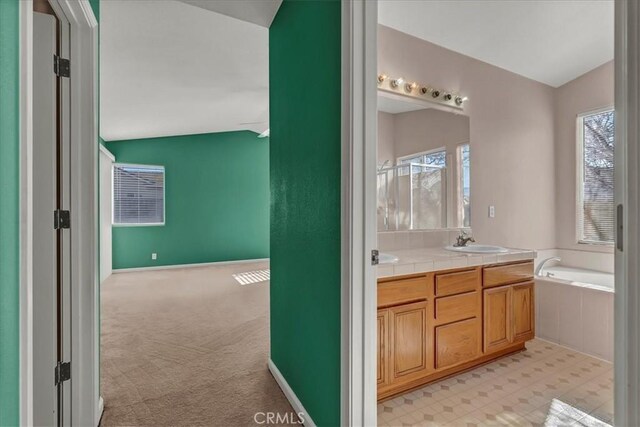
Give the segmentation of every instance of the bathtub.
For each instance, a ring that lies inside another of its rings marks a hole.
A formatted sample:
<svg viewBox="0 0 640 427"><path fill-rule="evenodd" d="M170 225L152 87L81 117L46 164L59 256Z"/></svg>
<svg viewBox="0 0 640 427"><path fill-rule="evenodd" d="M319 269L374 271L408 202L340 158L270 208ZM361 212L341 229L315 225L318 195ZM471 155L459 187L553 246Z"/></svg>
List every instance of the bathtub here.
<svg viewBox="0 0 640 427"><path fill-rule="evenodd" d="M583 353L611 362L613 361L613 338L614 334L613 317L614 291L614 275L611 273L562 265L544 267L540 276L536 276L536 336Z"/></svg>

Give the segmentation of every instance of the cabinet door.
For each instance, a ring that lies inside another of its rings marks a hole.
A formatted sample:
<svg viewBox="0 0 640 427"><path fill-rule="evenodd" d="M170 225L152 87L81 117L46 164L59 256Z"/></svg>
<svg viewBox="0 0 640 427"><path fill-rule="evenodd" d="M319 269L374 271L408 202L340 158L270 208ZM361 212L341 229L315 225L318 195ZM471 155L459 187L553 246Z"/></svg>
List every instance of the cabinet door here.
<svg viewBox="0 0 640 427"><path fill-rule="evenodd" d="M394 307L389 309L390 314L391 358L390 382L409 381L420 377L428 371L428 353L427 344L428 340L427 323L427 301Z"/></svg>
<svg viewBox="0 0 640 427"><path fill-rule="evenodd" d="M484 290L484 352L487 353L499 350L509 345L512 341L512 332L511 295L512 289L511 285Z"/></svg>
<svg viewBox="0 0 640 427"><path fill-rule="evenodd" d="M378 310L377 321L377 385L384 385L388 383L389 361L389 353L390 349L389 342L389 310Z"/></svg>
<svg viewBox="0 0 640 427"><path fill-rule="evenodd" d="M534 282L524 283L525 284L514 285L512 288L513 332L513 340L516 342L523 342L534 338L535 332L534 305Z"/></svg>
<svg viewBox="0 0 640 427"><path fill-rule="evenodd" d="M473 318L436 327L435 335L436 351L435 357L436 369L441 369L467 362L479 356L480 350L481 336L480 319Z"/></svg>

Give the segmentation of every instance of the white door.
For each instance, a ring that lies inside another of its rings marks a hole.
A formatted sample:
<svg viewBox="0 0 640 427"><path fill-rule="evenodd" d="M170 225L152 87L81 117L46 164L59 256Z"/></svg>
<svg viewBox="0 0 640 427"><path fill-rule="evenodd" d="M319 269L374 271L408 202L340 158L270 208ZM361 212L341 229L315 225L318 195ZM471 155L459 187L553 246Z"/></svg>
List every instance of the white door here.
<svg viewBox="0 0 640 427"><path fill-rule="evenodd" d="M33 272L34 331L33 340L34 376L34 425L55 425L57 409L56 385L54 379L54 370L58 361L57 328L57 278L58 274L57 245L57 233L53 225L57 199L57 89L56 76L53 71L53 57L57 50L56 18L52 15L34 12L33 21L34 36L33 45L34 50L33 65L33 153L33 187L34 191L33 204Z"/></svg>
<svg viewBox="0 0 640 427"><path fill-rule="evenodd" d="M33 12L33 215L32 219L33 233L31 237L33 250L33 403L34 413L33 424L39 426L70 425L71 421L67 414L70 408L70 381L66 380L70 359L70 230L57 219L65 220L64 212L69 210L69 99L69 83L54 70L55 57L68 53L68 30L53 13Z"/></svg>
<svg viewBox="0 0 640 427"><path fill-rule="evenodd" d="M101 147L99 159L100 205L99 209L100 215L100 283L110 276L112 272L112 183L114 158L105 148Z"/></svg>

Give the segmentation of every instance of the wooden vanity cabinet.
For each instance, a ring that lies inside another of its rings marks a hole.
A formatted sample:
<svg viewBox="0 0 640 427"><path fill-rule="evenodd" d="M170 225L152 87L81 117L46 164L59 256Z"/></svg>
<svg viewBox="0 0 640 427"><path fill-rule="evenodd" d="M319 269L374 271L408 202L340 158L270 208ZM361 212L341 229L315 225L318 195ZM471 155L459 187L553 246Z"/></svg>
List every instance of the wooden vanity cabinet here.
<svg viewBox="0 0 640 427"><path fill-rule="evenodd" d="M381 282L378 286L377 345L378 356L377 381L379 394L422 379L432 370L432 335L428 329L430 313L429 302L429 290L433 282L433 274L426 274L417 277L403 278Z"/></svg>
<svg viewBox="0 0 640 427"><path fill-rule="evenodd" d="M378 386L385 386L389 381L388 373L390 349L389 344L389 310L386 309L382 310L378 310L377 319L377 382Z"/></svg>
<svg viewBox="0 0 640 427"><path fill-rule="evenodd" d="M533 339L535 335L534 283L533 281L512 286L512 312L513 326L512 330L514 342L524 342Z"/></svg>
<svg viewBox="0 0 640 427"><path fill-rule="evenodd" d="M383 399L460 372L494 359L524 349L524 342L535 336L533 262L514 262L381 279L378 284L377 346L377 370L378 400Z"/></svg>
<svg viewBox="0 0 640 427"><path fill-rule="evenodd" d="M429 355L428 347L430 335L427 329L427 322L428 310L427 301L413 303L389 308L390 318L390 335L391 355L389 359L390 363L390 379L392 383L407 382L424 376L429 370Z"/></svg>
<svg viewBox="0 0 640 427"><path fill-rule="evenodd" d="M500 350L508 346L513 342L512 323L512 306L511 302L512 286L503 286L484 290L484 305L483 310L484 322L484 353Z"/></svg>

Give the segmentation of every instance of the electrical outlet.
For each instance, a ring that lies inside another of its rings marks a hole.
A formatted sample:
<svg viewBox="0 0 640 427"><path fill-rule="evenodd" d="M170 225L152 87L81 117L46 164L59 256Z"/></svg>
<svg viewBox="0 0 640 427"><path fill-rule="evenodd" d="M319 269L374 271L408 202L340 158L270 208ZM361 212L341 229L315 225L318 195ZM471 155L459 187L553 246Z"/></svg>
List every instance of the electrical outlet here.
<svg viewBox="0 0 640 427"><path fill-rule="evenodd" d="M153 260L157 260L157 253L152 253L151 255L151 259Z"/></svg>
<svg viewBox="0 0 640 427"><path fill-rule="evenodd" d="M495 207L494 205L490 205L489 207L488 214L489 218L494 218L495 216Z"/></svg>

